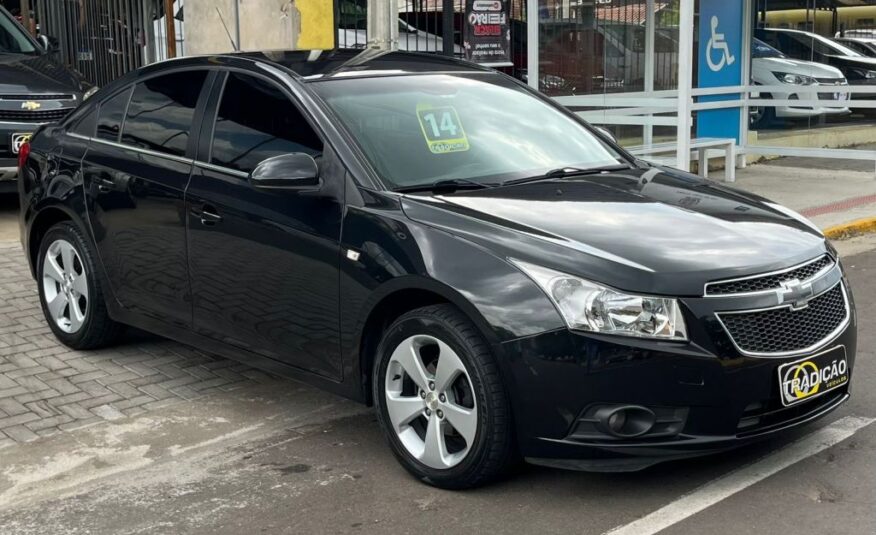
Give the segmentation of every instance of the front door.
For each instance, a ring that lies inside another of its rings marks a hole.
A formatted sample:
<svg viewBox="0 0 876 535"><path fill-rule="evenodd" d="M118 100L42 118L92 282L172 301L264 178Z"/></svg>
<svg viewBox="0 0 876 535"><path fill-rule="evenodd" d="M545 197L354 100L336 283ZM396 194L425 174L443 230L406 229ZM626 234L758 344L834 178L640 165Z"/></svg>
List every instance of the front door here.
<svg viewBox="0 0 876 535"><path fill-rule="evenodd" d="M207 119L201 135L208 143L202 143L187 194L189 218L189 257L194 313L194 327L199 333L330 378L341 378L338 319L339 303L339 245L343 205L343 170L284 89L265 78L234 72L228 74L223 90L217 85L209 109L215 110L215 123ZM318 191L257 190L248 182L248 173L266 158L293 152L307 152L320 163L322 186Z"/></svg>
<svg viewBox="0 0 876 535"><path fill-rule="evenodd" d="M115 298L128 310L180 327L191 327L191 312L187 268L184 193L191 174L193 148L189 135L198 101L208 75L208 70L172 73L147 80L123 91L100 104L96 134L83 161L83 178L86 191L86 202L91 228Z"/></svg>

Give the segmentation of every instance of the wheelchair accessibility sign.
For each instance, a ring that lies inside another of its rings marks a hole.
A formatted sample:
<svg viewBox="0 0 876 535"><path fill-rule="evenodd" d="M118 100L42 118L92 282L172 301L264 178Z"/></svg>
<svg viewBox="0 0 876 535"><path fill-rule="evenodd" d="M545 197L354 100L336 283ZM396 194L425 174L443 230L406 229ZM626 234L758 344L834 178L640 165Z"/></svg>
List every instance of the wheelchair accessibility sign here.
<svg viewBox="0 0 876 535"><path fill-rule="evenodd" d="M713 15L710 22L711 32L711 36L707 43L706 52L706 60L708 65L711 70L717 72L726 66L733 65L735 58L732 54L723 34L718 32L718 27L720 23L718 16ZM715 60L715 52L719 59Z"/></svg>
<svg viewBox="0 0 876 535"><path fill-rule="evenodd" d="M741 80L743 60L742 56L743 2L723 0L700 0L700 5L697 86L701 88L719 87L744 85L745 81ZM736 138L739 143L740 137L740 122L741 112L739 108L705 110L698 112L696 121L696 137ZM727 100L739 100L740 94L701 96L698 102L709 102Z"/></svg>

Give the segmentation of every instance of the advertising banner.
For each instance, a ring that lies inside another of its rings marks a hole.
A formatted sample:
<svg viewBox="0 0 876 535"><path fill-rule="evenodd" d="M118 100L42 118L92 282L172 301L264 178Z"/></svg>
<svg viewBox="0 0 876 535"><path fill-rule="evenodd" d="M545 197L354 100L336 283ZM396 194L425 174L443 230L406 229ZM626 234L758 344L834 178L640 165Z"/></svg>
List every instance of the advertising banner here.
<svg viewBox="0 0 876 535"><path fill-rule="evenodd" d="M702 88L745 85L745 81L741 80L742 64L748 59L742 57L742 29L743 19L742 2L722 0L701 0L700 4L698 64L698 87ZM700 138L706 137L735 138L740 143L740 108L708 110L697 112L696 136ZM723 100L739 100L740 94L700 97L699 102L705 102Z"/></svg>
<svg viewBox="0 0 876 535"><path fill-rule="evenodd" d="M486 66L512 66L511 57L510 0L466 0L465 7L464 32L463 36L464 41L465 59Z"/></svg>

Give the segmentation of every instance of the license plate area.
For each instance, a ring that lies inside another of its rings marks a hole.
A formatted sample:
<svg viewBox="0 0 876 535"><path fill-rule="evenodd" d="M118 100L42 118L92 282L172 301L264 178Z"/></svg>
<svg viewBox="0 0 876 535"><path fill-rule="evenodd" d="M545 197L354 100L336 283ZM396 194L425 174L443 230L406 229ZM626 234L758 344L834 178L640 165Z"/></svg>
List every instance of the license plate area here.
<svg viewBox="0 0 876 535"><path fill-rule="evenodd" d="M22 146L26 143L30 141L33 135L32 133L12 133L10 136L10 146L12 154L15 155L19 154Z"/></svg>
<svg viewBox="0 0 876 535"><path fill-rule="evenodd" d="M837 347L781 365L777 368L779 392L783 406L791 406L820 396L849 383L850 372L844 345Z"/></svg>

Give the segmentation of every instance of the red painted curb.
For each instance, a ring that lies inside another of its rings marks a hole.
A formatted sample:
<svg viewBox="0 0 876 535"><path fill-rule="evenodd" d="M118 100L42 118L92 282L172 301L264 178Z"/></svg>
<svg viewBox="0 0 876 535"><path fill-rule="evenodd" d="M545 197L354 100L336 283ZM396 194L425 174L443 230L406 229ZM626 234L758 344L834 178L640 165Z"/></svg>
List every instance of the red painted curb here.
<svg viewBox="0 0 876 535"><path fill-rule="evenodd" d="M851 198L820 206L813 207L805 209L800 212L804 217L812 217L829 213L839 212L863 205L872 203L876 203L876 194Z"/></svg>

